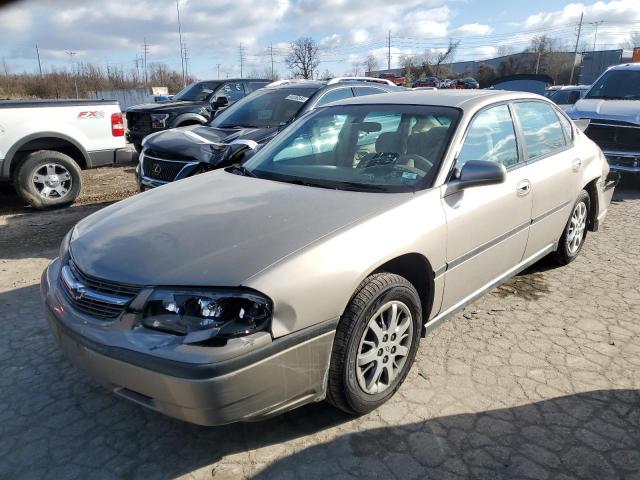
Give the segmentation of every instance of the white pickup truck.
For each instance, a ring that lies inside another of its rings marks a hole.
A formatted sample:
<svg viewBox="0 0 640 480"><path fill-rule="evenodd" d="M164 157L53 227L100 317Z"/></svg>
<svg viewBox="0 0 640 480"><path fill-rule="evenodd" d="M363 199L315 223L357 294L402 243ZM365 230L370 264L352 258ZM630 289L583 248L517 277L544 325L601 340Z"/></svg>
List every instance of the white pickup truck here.
<svg viewBox="0 0 640 480"><path fill-rule="evenodd" d="M81 170L130 160L131 154L126 148L123 117L117 102L108 100L38 100L32 101L8 100L0 102L0 181L11 181L20 197L36 208L44 208L64 206L73 202L80 192L82 184Z"/></svg>

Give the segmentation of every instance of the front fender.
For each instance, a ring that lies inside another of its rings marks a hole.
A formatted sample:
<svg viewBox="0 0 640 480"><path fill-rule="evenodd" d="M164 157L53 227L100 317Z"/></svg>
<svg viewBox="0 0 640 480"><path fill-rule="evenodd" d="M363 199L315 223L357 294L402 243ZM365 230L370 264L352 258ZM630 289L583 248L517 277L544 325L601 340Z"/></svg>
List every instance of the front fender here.
<svg viewBox="0 0 640 480"><path fill-rule="evenodd" d="M174 119L170 123L168 128L175 128L185 122L196 122L202 124L208 123L209 119L202 115L195 113L184 113L179 115Z"/></svg>

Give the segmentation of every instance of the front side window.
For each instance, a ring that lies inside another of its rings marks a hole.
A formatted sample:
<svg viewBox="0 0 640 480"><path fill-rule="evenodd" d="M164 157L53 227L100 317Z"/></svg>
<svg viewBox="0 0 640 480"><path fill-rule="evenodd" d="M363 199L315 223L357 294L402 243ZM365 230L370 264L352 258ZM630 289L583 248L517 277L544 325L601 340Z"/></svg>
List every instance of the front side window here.
<svg viewBox="0 0 640 480"><path fill-rule="evenodd" d="M323 96L321 98L316 105L316 108L327 104L331 102L344 99L353 97L352 93L351 88L340 88L335 90L334 90L327 93Z"/></svg>
<svg viewBox="0 0 640 480"><path fill-rule="evenodd" d="M213 119L210 126L220 128L247 127L261 128L277 127L290 121L301 109L316 90L311 88L283 88L267 89L257 91L234 104Z"/></svg>
<svg viewBox="0 0 640 480"><path fill-rule="evenodd" d="M563 147L566 145L566 141L562 126L553 107L544 102L518 102L513 105L520 122L524 136L524 141L527 153L527 159L532 159L546 155Z"/></svg>
<svg viewBox="0 0 640 480"><path fill-rule="evenodd" d="M457 159L457 166L461 168L467 161L474 160L489 161L502 164L507 167L517 164L519 160L515 132L510 112L507 105L500 105L483 110L473 119L466 136L463 146Z"/></svg>
<svg viewBox="0 0 640 480"><path fill-rule="evenodd" d="M611 100L640 100L640 70L612 70L607 72L596 81L586 96L586 98Z"/></svg>
<svg viewBox="0 0 640 480"><path fill-rule="evenodd" d="M245 167L258 177L287 182L330 188L353 189L371 191L411 191L430 184L435 176L458 118L458 110L446 107L403 105L346 105L319 109L299 120L268 144L246 163Z"/></svg>
<svg viewBox="0 0 640 480"><path fill-rule="evenodd" d="M223 96L227 98L229 103L233 103L239 100L245 96L244 88L241 82L231 82L223 85L216 93L216 97L220 97Z"/></svg>

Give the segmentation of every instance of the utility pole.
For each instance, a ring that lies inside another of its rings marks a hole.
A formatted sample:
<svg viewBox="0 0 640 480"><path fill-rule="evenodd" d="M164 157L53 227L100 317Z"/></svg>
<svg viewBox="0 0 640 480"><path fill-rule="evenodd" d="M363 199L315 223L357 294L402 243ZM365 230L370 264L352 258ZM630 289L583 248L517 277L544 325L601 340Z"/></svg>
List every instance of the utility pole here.
<svg viewBox="0 0 640 480"><path fill-rule="evenodd" d="M37 56L39 71L40 77L42 77L43 76L41 63L38 46L36 42L35 47Z"/></svg>
<svg viewBox="0 0 640 480"><path fill-rule="evenodd" d="M147 75L147 56L149 52L149 45L147 44L146 37L144 39L144 46L143 50L144 54L143 64L144 78L144 83L146 87L147 85L148 78Z"/></svg>
<svg viewBox="0 0 640 480"><path fill-rule="evenodd" d="M388 56L387 54L388 60L388 70L390 70L391 58L391 31L389 28L388 35Z"/></svg>
<svg viewBox="0 0 640 480"><path fill-rule="evenodd" d="M605 22L601 20L601 21L590 22L590 25L594 25L595 26L594 37L593 49L595 52L596 46L596 45L598 29L599 24L601 24Z"/></svg>
<svg viewBox="0 0 640 480"><path fill-rule="evenodd" d="M271 68L271 80L275 79L274 78L274 64L273 49L273 45L271 41L270 46L270 50Z"/></svg>
<svg viewBox="0 0 640 480"><path fill-rule="evenodd" d="M573 81L575 66L577 58L579 43L581 33L583 18L584 13L582 11L580 18L579 24L578 27L577 38L575 47L574 52L574 59L572 63L572 65L569 84L573 84Z"/></svg>
<svg viewBox="0 0 640 480"><path fill-rule="evenodd" d="M217 79L220 79L220 68L221 64L220 63L216 64L217 66Z"/></svg>
<svg viewBox="0 0 640 480"><path fill-rule="evenodd" d="M186 74L185 69L184 48L181 30L180 12L179 7L179 0L176 0L176 5L178 20L178 27L180 47L181 60L182 66L183 86L187 87L186 86Z"/></svg>
<svg viewBox="0 0 640 480"><path fill-rule="evenodd" d="M79 99L79 95L77 83L77 76L75 71L74 70L73 56L77 54L77 52L71 51L66 51L66 54L68 54L70 59L74 81L75 88L76 94L76 98Z"/></svg>
<svg viewBox="0 0 640 480"><path fill-rule="evenodd" d="M184 61L184 65L185 87L186 85L186 78L188 78L188 73L189 65L188 63L189 59L187 46L185 42L183 45L183 50L184 54L183 55Z"/></svg>
<svg viewBox="0 0 640 480"><path fill-rule="evenodd" d="M244 53L244 49L242 43L240 43L239 46L239 50L240 70L240 78L243 78L243 73Z"/></svg>

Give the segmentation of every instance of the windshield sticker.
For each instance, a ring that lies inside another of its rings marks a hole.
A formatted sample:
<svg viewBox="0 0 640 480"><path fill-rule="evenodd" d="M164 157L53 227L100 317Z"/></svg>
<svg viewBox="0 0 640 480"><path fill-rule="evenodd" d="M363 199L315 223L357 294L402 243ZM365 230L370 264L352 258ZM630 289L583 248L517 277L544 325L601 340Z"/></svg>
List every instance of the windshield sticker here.
<svg viewBox="0 0 640 480"><path fill-rule="evenodd" d="M404 172L403 171L402 176L403 179L414 180L417 178L417 174L412 172Z"/></svg>
<svg viewBox="0 0 640 480"><path fill-rule="evenodd" d="M307 97L296 95L291 94L284 98L287 100L290 100L303 103L307 101L308 99L308 97Z"/></svg>

